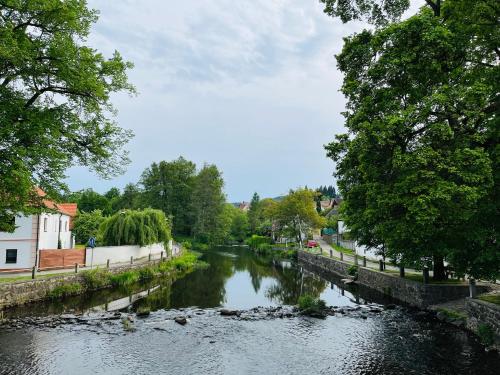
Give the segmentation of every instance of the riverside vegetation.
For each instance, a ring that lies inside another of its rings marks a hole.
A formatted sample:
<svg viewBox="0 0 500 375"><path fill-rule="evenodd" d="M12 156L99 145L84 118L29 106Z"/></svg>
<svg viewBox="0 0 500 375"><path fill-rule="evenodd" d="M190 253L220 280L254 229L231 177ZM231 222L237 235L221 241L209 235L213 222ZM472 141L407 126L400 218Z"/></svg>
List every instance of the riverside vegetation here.
<svg viewBox="0 0 500 375"><path fill-rule="evenodd" d="M48 293L47 297L51 299L57 299L105 288L126 286L134 284L138 282L144 282L159 277L163 277L170 276L175 273L183 274L199 267L206 267L207 264L198 260L198 254L189 251L185 251L181 256L152 265L145 266L140 268L127 270L117 273L113 273L106 269L100 268L82 272L82 281L62 285L57 287Z"/></svg>

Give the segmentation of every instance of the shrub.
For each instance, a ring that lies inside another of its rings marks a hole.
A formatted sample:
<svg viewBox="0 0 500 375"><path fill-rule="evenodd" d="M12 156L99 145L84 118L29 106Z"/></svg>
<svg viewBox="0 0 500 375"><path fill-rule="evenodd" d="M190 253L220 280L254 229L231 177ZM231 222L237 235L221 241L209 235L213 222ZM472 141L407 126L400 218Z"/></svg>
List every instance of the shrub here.
<svg viewBox="0 0 500 375"><path fill-rule="evenodd" d="M191 242L186 240L187 241L182 241L181 244L182 248L184 248L188 250L192 249L192 244Z"/></svg>
<svg viewBox="0 0 500 375"><path fill-rule="evenodd" d="M82 292L84 288L83 287L80 283L73 283L69 284L64 284L56 287L51 291L47 294L48 298L53 299L63 298L64 297L78 294Z"/></svg>
<svg viewBox="0 0 500 375"><path fill-rule="evenodd" d="M252 236L245 241L245 242L250 248L254 249L258 249L259 245L266 244L270 244L271 242L271 238L263 236L256 235L252 235Z"/></svg>
<svg viewBox="0 0 500 375"><path fill-rule="evenodd" d="M104 269L95 268L97 269L82 272L83 281L86 287L91 290L100 289L110 284L110 272Z"/></svg>
<svg viewBox="0 0 500 375"><path fill-rule="evenodd" d="M495 334L493 330L490 325L486 324L479 324L477 329L477 333L481 341L484 345L488 346L493 344L495 340Z"/></svg>
<svg viewBox="0 0 500 375"><path fill-rule="evenodd" d="M141 281L153 279L156 275L156 274L155 270L151 267L146 267L138 270L139 276L139 280L141 280Z"/></svg>
<svg viewBox="0 0 500 375"><path fill-rule="evenodd" d="M110 277L110 281L113 286L122 286L129 285L135 283L140 280L139 279L139 271L130 270L129 271L125 271L120 273L111 275Z"/></svg>
<svg viewBox="0 0 500 375"><path fill-rule="evenodd" d="M358 273L358 266L354 265L351 265L348 269L347 271L348 275L352 276L357 277Z"/></svg>
<svg viewBox="0 0 500 375"><path fill-rule="evenodd" d="M320 299L321 298L316 298L308 294L299 297L298 303L301 314L306 315L318 317L325 317L326 302Z"/></svg>

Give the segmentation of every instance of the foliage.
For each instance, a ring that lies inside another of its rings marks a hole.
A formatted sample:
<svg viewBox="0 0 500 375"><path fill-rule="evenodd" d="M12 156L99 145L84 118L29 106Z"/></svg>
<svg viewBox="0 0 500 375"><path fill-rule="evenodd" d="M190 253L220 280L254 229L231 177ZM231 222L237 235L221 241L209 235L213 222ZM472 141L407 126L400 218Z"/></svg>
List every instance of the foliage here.
<svg viewBox="0 0 500 375"><path fill-rule="evenodd" d="M354 20L365 20L376 25L384 25L391 21L397 21L408 8L410 4L410 0L393 0L389 1L385 0L365 0L361 1L357 0L321 0L319 1L325 5L324 12L331 16L340 18L345 23ZM434 0L439 4L440 0Z"/></svg>
<svg viewBox="0 0 500 375"><path fill-rule="evenodd" d="M264 244L270 244L272 240L268 237L256 235L255 234L248 238L245 242L250 248L255 249Z"/></svg>
<svg viewBox="0 0 500 375"><path fill-rule="evenodd" d="M79 212L74 220L74 224L72 232L75 236L76 243L87 243L90 237L97 237L100 226L105 219L102 215L102 212L99 210L95 210L89 213L85 212Z"/></svg>
<svg viewBox="0 0 500 375"><path fill-rule="evenodd" d="M402 22L394 23L374 31L364 31L345 39L345 45L337 59L339 68L345 75L342 91L347 98L346 125L349 133L337 136L336 141L327 146L328 154L336 162L338 185L344 199L342 214L352 234L361 244L384 249L389 257L408 263L434 258L434 278L444 278L443 258L450 262L458 273L487 278L496 278L500 264L497 235L499 200L498 102L499 82L498 50L495 45L500 33L498 26L498 3L490 0L467 2L463 0L444 1L440 12L424 8L416 15Z"/></svg>
<svg viewBox="0 0 500 375"><path fill-rule="evenodd" d="M257 229L259 225L260 202L260 196L255 192L250 202L250 204L248 212L248 221L251 233L257 233Z"/></svg>
<svg viewBox="0 0 500 375"><path fill-rule="evenodd" d="M492 345L495 341L495 333L491 326L487 324L482 323L478 325L477 330L477 334L479 337L482 343L487 346Z"/></svg>
<svg viewBox="0 0 500 375"><path fill-rule="evenodd" d="M248 237L249 231L249 224L248 217L246 213L238 209L234 208L231 225L231 229L230 231L231 235L231 239L240 243L244 242L244 240Z"/></svg>
<svg viewBox="0 0 500 375"><path fill-rule="evenodd" d="M224 238L225 227L220 224L223 218L225 203L225 196L223 192L224 181L221 174L215 165L205 165L195 178L190 208L193 218L192 234L195 240L205 243L216 243Z"/></svg>
<svg viewBox="0 0 500 375"><path fill-rule="evenodd" d="M83 286L79 283L73 283L69 284L63 284L59 286L56 287L47 294L47 297L51 299L56 299L63 298L68 296L80 294L83 290Z"/></svg>
<svg viewBox="0 0 500 375"><path fill-rule="evenodd" d="M336 190L334 186L330 185L331 186L321 186L317 189L315 190L320 194L320 198L323 199L332 199L336 198L337 194L336 195Z"/></svg>
<svg viewBox="0 0 500 375"><path fill-rule="evenodd" d="M100 238L105 245L109 246L132 245L137 245L144 246L159 243L167 244L171 237L170 228L170 224L162 211L151 209L146 209L141 211L126 210L115 214L102 223L100 231L101 231Z"/></svg>
<svg viewBox="0 0 500 375"><path fill-rule="evenodd" d="M193 192L194 185L196 177L196 164L181 157L171 162L162 161L159 163L154 163L142 173L141 182L143 187L144 199L147 205L153 208L162 210L168 217L173 216L173 234L189 234L192 224L191 210L186 208L189 207Z"/></svg>
<svg viewBox="0 0 500 375"><path fill-rule="evenodd" d="M81 273L85 287L90 290L94 290L101 289L110 285L110 277L111 273L105 269L97 268L92 270L84 271Z"/></svg>
<svg viewBox="0 0 500 375"><path fill-rule="evenodd" d="M298 242L303 242L302 234L306 233L310 230L320 228L324 226L325 222L324 218L320 216L316 210L314 202L315 192L307 189L299 189L289 193L283 200L279 202L276 208L276 217L280 230L286 236L295 237Z"/></svg>
<svg viewBox="0 0 500 375"><path fill-rule="evenodd" d="M477 298L481 300L495 304L500 305L500 294L484 294L477 297Z"/></svg>
<svg viewBox="0 0 500 375"><path fill-rule="evenodd" d="M306 294L299 297L298 303L301 314L311 316L324 316L324 310L326 309L326 305L325 301L308 294Z"/></svg>
<svg viewBox="0 0 500 375"><path fill-rule="evenodd" d="M128 83L126 73L133 65L123 60L118 51L108 60L100 53L85 45L91 26L97 19L97 12L87 8L86 1L52 0L27 1L23 0L2 1L0 11L0 144L0 230L15 230L8 216L13 212L28 214L39 212L42 202L33 189L38 185L51 196L57 196L58 191L66 188L63 182L65 170L71 165L78 164L88 167L105 177L121 174L129 159L121 147L131 138L131 133L118 127L108 115L115 113L110 100L112 94L119 91L134 92L134 88Z"/></svg>
<svg viewBox="0 0 500 375"><path fill-rule="evenodd" d="M110 274L109 276L109 280L110 284L116 287L119 286L124 286L133 284L139 281L141 272L144 269L141 269L137 270L129 270L114 274Z"/></svg>
<svg viewBox="0 0 500 375"><path fill-rule="evenodd" d="M358 273L358 266L354 265L351 265L347 270L348 275L352 276L357 277Z"/></svg>

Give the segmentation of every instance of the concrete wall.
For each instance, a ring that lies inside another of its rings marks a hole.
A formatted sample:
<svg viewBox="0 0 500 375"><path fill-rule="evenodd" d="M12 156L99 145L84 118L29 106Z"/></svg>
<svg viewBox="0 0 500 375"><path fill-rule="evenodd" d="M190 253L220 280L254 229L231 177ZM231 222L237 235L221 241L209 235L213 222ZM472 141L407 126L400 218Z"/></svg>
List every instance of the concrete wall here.
<svg viewBox="0 0 500 375"><path fill-rule="evenodd" d="M396 275L381 272L366 268L358 267L358 283L370 288L374 289L395 299L420 308L426 308L431 305L466 297L469 295L469 289L467 285L426 284L400 277ZM342 276L347 276L347 270L351 264L331 258L299 251L298 254L299 261L307 263ZM479 293L487 291L487 286L477 286Z"/></svg>
<svg viewBox="0 0 500 375"><path fill-rule="evenodd" d="M477 299L468 298L466 301L466 308L468 315L467 326L471 331L477 332L478 326L481 324L486 324L492 328L496 335L496 347L500 349L500 306L495 304Z"/></svg>
<svg viewBox="0 0 500 375"><path fill-rule="evenodd" d="M166 251L164 248L163 244L156 244L143 247L130 245L120 246L115 246L97 247L93 249L89 248L86 249L86 266L105 265L109 259L111 263L129 262L131 257L138 259L148 257L150 253L154 256L159 257L162 251L166 257ZM171 245L169 249L173 249Z"/></svg>

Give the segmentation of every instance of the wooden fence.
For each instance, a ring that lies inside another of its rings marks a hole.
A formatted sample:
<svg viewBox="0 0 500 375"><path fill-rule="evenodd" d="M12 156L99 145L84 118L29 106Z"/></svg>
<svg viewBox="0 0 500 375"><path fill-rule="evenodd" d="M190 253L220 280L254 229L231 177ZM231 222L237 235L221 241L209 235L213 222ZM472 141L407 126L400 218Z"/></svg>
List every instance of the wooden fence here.
<svg viewBox="0 0 500 375"><path fill-rule="evenodd" d="M56 269L69 268L74 267L75 263L84 266L85 264L85 258L86 254L85 249L58 249L56 250L40 250L39 255L39 269L43 270L48 269Z"/></svg>

